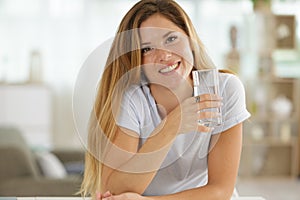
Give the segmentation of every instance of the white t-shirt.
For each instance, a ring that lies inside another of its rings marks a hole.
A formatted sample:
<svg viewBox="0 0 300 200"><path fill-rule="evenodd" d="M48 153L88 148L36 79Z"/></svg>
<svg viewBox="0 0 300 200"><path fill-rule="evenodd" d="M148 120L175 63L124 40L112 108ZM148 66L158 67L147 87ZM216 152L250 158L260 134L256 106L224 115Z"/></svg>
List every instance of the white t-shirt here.
<svg viewBox="0 0 300 200"><path fill-rule="evenodd" d="M205 185L207 182L207 153L210 134L192 132L178 135L160 168L152 181L145 191L143 195L149 196L154 195L161 195L174 193L185 190ZM161 121L155 101L146 83L139 85L133 85L124 93L120 113L117 119L117 125L134 131L140 136L140 147ZM246 108L245 99L245 93L243 85L237 77L231 74L225 73L219 73L220 93L223 98L222 114L223 122L221 126L215 128L211 134L216 134L222 132L247 119L250 115Z"/></svg>

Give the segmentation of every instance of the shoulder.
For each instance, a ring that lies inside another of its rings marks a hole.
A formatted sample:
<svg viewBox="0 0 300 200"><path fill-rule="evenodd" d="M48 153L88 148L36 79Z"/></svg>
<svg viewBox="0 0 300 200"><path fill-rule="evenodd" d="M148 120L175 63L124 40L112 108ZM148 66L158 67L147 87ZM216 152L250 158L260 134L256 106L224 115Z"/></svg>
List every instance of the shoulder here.
<svg viewBox="0 0 300 200"><path fill-rule="evenodd" d="M131 85L124 91L123 95L123 99L122 102L125 103L126 103L134 107L139 107L137 108L144 107L146 104L147 106L147 101L149 94L150 90L149 92L147 89L149 87L137 84L133 84L135 85Z"/></svg>
<svg viewBox="0 0 300 200"><path fill-rule="evenodd" d="M134 85L131 85L125 89L124 94L124 95L128 96L140 94L141 92L141 85L136 84L132 84Z"/></svg>
<svg viewBox="0 0 300 200"><path fill-rule="evenodd" d="M221 82L228 84L229 82L229 84L232 83L242 84L242 83L240 79L237 75L230 73L219 72L219 77Z"/></svg>
<svg viewBox="0 0 300 200"><path fill-rule="evenodd" d="M142 90L142 86L137 84L133 84L135 85L131 85L127 88L125 90L123 94L123 99L128 100L133 100L140 99L143 95L144 97L144 94Z"/></svg>
<svg viewBox="0 0 300 200"><path fill-rule="evenodd" d="M141 88L139 85L132 85L125 89L123 93L121 101L119 105L119 111L117 114L117 125L127 129L132 130L137 133L139 133L139 125L142 120L141 119L140 111L144 109L145 102Z"/></svg>
<svg viewBox="0 0 300 200"><path fill-rule="evenodd" d="M244 86L241 80L237 75L230 73L219 73L220 85L224 92L244 92Z"/></svg>

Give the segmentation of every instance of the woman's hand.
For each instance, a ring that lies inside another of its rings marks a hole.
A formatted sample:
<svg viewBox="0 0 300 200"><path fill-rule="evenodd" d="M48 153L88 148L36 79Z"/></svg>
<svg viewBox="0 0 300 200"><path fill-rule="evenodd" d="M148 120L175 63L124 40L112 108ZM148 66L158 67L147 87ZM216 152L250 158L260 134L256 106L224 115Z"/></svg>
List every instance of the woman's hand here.
<svg viewBox="0 0 300 200"><path fill-rule="evenodd" d="M208 127L203 124L199 123L199 121L208 120L213 118L220 117L220 113L216 110L217 111L213 111L209 108L219 108L222 106L221 97L217 95L211 94L202 94L202 95L195 97L191 97L184 100L178 108L181 113L181 124L179 133L186 133L194 131L203 132L210 132L212 128Z"/></svg>
<svg viewBox="0 0 300 200"><path fill-rule="evenodd" d="M101 199L104 200L151 200L151 198L142 196L136 193L132 193L128 192L129 193L125 193L118 195L111 195L107 197Z"/></svg>
<svg viewBox="0 0 300 200"><path fill-rule="evenodd" d="M109 197L113 195L109 192L111 191L108 191L106 192L103 194L102 194L99 192L96 193L96 200L101 200Z"/></svg>

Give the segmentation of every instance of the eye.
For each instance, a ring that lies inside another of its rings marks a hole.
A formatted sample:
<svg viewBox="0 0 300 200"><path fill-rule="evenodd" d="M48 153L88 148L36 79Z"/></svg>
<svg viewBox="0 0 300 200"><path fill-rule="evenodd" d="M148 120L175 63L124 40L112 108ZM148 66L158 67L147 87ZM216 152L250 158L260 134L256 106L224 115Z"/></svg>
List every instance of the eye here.
<svg viewBox="0 0 300 200"><path fill-rule="evenodd" d="M177 40L178 36L172 35L170 36L166 39L166 44L172 43L173 42Z"/></svg>
<svg viewBox="0 0 300 200"><path fill-rule="evenodd" d="M148 53L154 49L153 47L145 47L141 49L141 53L144 55Z"/></svg>

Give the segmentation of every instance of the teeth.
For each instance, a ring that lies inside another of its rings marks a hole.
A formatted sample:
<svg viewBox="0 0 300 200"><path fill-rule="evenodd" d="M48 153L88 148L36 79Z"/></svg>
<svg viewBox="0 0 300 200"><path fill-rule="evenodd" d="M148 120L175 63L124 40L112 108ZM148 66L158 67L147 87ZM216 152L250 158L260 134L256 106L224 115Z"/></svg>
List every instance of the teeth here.
<svg viewBox="0 0 300 200"><path fill-rule="evenodd" d="M178 65L178 63L176 63L172 65L167 67L160 70L159 72L164 73L170 72L171 71L175 69Z"/></svg>

